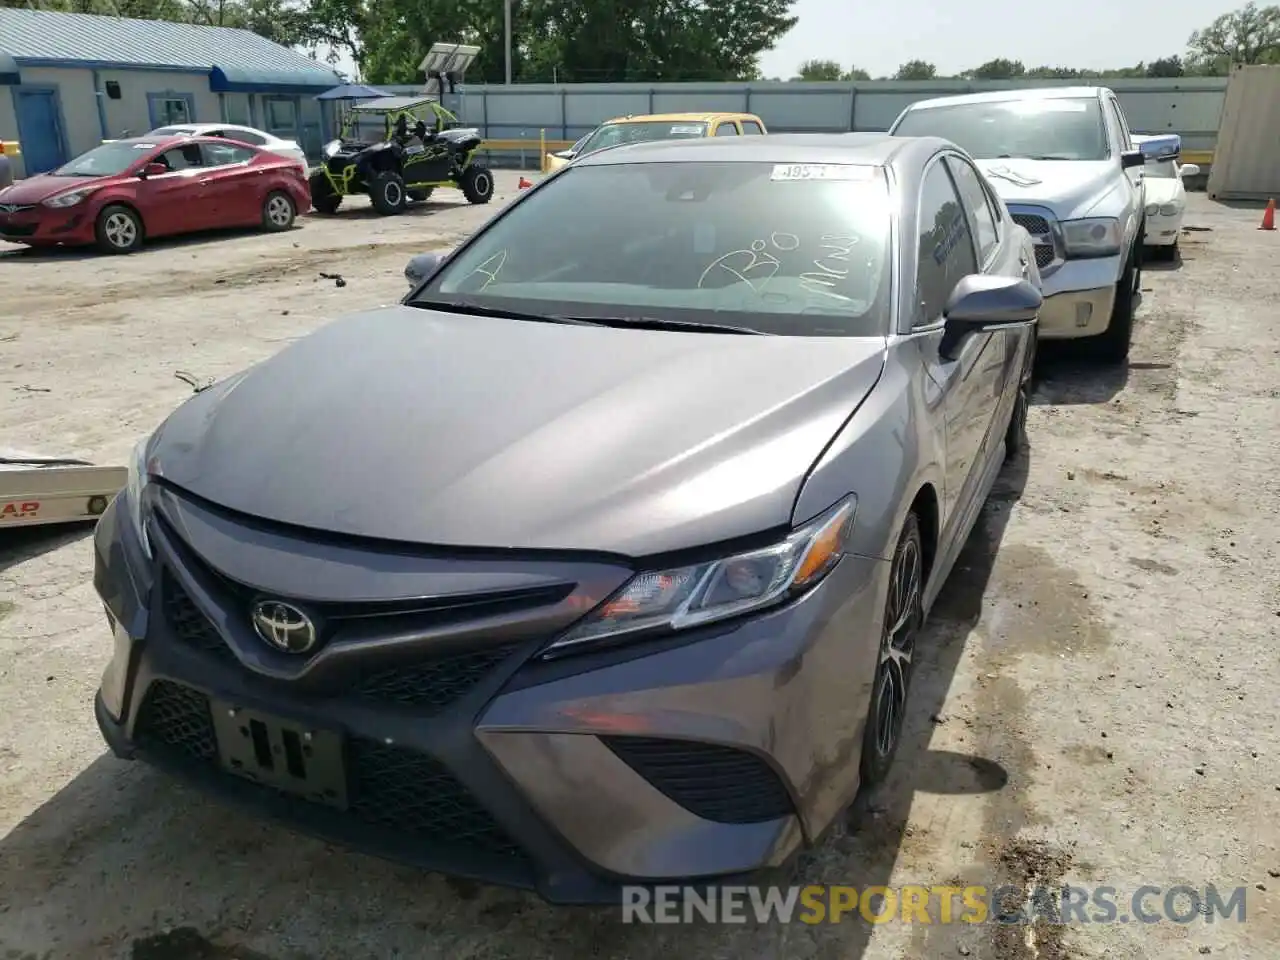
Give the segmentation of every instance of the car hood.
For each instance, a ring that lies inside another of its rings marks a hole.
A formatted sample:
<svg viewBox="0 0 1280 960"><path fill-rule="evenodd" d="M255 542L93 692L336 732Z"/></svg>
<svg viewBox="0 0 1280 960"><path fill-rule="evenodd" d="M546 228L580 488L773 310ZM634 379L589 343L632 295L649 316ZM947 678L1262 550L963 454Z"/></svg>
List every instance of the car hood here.
<svg viewBox="0 0 1280 960"><path fill-rule="evenodd" d="M150 452L166 481L217 505L269 520L332 532L443 546L583 550L642 557L712 543L787 525L805 474L880 377L886 348L883 338L796 338L600 328L463 316L398 306L359 315L328 326L185 403L159 428Z"/></svg>
<svg viewBox="0 0 1280 960"><path fill-rule="evenodd" d="M106 178L98 177L60 177L45 174L23 179L0 191L0 204L18 204L25 205L39 203L57 194L92 184L103 184Z"/></svg>
<svg viewBox="0 0 1280 960"><path fill-rule="evenodd" d="M976 161L1005 203L1014 204L1022 203L1047 206L1061 219L1072 219L1091 215L1100 204L1121 185L1122 175L1117 163L1112 161L1040 161L1017 158Z"/></svg>

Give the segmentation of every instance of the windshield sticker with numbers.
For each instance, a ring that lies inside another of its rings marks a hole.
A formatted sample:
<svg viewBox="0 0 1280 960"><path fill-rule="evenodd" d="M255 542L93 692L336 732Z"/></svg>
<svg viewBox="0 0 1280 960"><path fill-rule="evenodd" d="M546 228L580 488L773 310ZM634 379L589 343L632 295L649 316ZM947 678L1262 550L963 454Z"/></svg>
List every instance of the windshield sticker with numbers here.
<svg viewBox="0 0 1280 960"><path fill-rule="evenodd" d="M670 131L671 134L701 134L704 128L702 124L676 124L671 126Z"/></svg>
<svg viewBox="0 0 1280 960"><path fill-rule="evenodd" d="M152 149L157 145L153 143L138 143L134 145L134 149L142 150L147 149Z"/></svg>
<svg viewBox="0 0 1280 960"><path fill-rule="evenodd" d="M871 179L876 168L865 165L835 164L778 164L773 167L771 180L780 181L812 180L863 181Z"/></svg>

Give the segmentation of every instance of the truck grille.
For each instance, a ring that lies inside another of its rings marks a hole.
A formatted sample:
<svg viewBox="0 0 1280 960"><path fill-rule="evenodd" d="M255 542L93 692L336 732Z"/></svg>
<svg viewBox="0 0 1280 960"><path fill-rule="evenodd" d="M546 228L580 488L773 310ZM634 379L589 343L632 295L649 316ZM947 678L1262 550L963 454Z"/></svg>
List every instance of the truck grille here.
<svg viewBox="0 0 1280 960"><path fill-rule="evenodd" d="M1056 261L1057 254L1052 235L1052 230L1049 220L1042 215L1026 212L1011 211L1010 215L1014 222L1026 229L1033 239L1035 260L1038 268L1043 269Z"/></svg>
<svg viewBox="0 0 1280 960"><path fill-rule="evenodd" d="M352 736L347 743L347 771L349 806L345 814L300 797L295 803L333 817L351 818L365 825L393 832L408 840L474 850L511 858L524 858L522 850L452 774L433 757L399 746ZM134 734L138 743L161 758L182 766L217 769L217 746L208 697L199 691L164 679L152 683L138 714ZM247 782L225 773L238 784ZM271 787L255 786L257 790L271 791Z"/></svg>

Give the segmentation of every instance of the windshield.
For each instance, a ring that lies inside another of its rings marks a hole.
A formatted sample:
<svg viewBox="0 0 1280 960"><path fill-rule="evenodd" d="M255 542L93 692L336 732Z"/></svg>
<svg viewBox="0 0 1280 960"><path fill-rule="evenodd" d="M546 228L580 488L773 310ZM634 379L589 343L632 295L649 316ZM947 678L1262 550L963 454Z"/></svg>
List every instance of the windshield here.
<svg viewBox="0 0 1280 960"><path fill-rule="evenodd" d="M992 159L1008 157L1043 159L1092 161L1108 159L1108 149L1100 106L1096 98L1052 98L1048 99L975 102L908 110L892 133L901 136L937 136L955 143L976 159Z"/></svg>
<svg viewBox="0 0 1280 960"><path fill-rule="evenodd" d="M54 171L51 175L67 177L97 177L117 175L125 171L156 147L156 143L127 140L104 144L89 151Z"/></svg>
<svg viewBox="0 0 1280 960"><path fill-rule="evenodd" d="M887 332L889 312L889 193L882 168L866 166L779 165L757 162L623 164L571 167L504 214L447 264L410 301L452 302L542 316L637 319L745 328L779 336L881 336ZM547 224L572 223L549 244Z"/></svg>
<svg viewBox="0 0 1280 960"><path fill-rule="evenodd" d="M1163 178L1176 179L1178 175L1176 162L1171 159L1154 161L1149 160L1144 167L1146 175L1157 178Z"/></svg>
<svg viewBox="0 0 1280 960"><path fill-rule="evenodd" d="M636 122L604 124L586 138L578 152L580 155L623 144L658 140L702 137L706 135L708 123L695 121L642 121Z"/></svg>

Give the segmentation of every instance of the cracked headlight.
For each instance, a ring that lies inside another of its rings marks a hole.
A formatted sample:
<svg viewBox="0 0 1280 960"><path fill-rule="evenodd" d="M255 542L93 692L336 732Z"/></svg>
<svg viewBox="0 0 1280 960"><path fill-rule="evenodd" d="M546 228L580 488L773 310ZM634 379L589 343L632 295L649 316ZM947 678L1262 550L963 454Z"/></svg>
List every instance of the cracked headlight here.
<svg viewBox="0 0 1280 960"><path fill-rule="evenodd" d="M1146 205L1144 213L1148 216L1154 216L1158 214L1160 210L1160 205L1156 203L1151 203Z"/></svg>
<svg viewBox="0 0 1280 960"><path fill-rule="evenodd" d="M637 573L612 596L543 650L543 658L557 657L584 645L634 634L681 630L747 613L785 602L819 583L843 557L852 531L857 498L849 496L815 519L803 525L775 545L700 564Z"/></svg>
<svg viewBox="0 0 1280 960"><path fill-rule="evenodd" d="M146 533L142 515L142 496L150 478L149 465L146 460L146 453L151 437L147 436L137 444L130 459L125 490L129 522L136 537L147 557L151 558L151 549Z"/></svg>
<svg viewBox="0 0 1280 960"><path fill-rule="evenodd" d="M1063 241L1068 257L1086 258L1115 255L1120 251L1122 234L1119 221L1115 218L1088 218L1061 222Z"/></svg>
<svg viewBox="0 0 1280 960"><path fill-rule="evenodd" d="M1182 206L1176 202L1169 202L1159 206L1158 211L1160 215L1169 216L1175 215L1182 212Z"/></svg>

